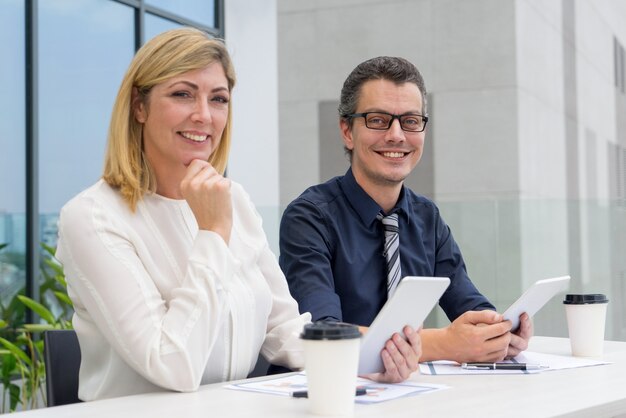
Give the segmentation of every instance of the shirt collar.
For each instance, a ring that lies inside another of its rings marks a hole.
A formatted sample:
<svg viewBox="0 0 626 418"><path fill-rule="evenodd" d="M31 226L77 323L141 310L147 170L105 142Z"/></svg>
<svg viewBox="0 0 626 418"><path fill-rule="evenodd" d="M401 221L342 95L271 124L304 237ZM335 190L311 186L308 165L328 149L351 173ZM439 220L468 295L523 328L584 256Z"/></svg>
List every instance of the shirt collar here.
<svg viewBox="0 0 626 418"><path fill-rule="evenodd" d="M382 208L367 194L357 182L350 167L345 174L340 180L340 186L350 204L361 219L364 224L369 226L378 221L377 218L378 213L382 212ZM405 218L408 223L409 217L409 200L406 198L405 187L403 184L398 201L393 209L387 215L391 213L397 213Z"/></svg>

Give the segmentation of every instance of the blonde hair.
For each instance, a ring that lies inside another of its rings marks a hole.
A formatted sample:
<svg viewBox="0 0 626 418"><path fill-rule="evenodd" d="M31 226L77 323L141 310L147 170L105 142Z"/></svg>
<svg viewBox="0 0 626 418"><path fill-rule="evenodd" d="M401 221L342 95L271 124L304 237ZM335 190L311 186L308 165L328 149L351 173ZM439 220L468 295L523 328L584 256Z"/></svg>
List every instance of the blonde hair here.
<svg viewBox="0 0 626 418"><path fill-rule="evenodd" d="M132 61L123 79L113 107L106 151L103 178L109 185L118 189L133 212L139 200L148 192L156 192L156 179L152 169L143 152L142 137L142 124L135 119L133 108L133 88L139 93L138 100L146 100L151 88L162 82L186 72L204 68L215 62L221 63L228 82L229 92L235 85L235 74L231 60L223 41L211 38L204 32L191 28L182 28L164 32L152 39L139 49ZM208 160L219 173L223 174L227 163L231 139L231 100L228 104L228 117L219 145Z"/></svg>

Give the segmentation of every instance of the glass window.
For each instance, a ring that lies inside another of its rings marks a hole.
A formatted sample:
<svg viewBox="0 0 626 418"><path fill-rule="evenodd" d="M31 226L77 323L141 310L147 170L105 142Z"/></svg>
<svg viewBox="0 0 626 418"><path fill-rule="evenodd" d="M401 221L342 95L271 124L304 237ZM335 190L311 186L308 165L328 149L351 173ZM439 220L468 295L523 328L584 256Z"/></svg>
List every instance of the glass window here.
<svg viewBox="0 0 626 418"><path fill-rule="evenodd" d="M0 307L5 308L11 299L25 284L25 239L26 235L25 214L25 52L24 26L25 13L23 0L5 0L0 3L0 53L3 65L0 65L0 134L0 248L0 301ZM1 313L6 313L2 308Z"/></svg>
<svg viewBox="0 0 626 418"><path fill-rule="evenodd" d="M165 11L176 14L203 25L215 27L215 17L214 19L215 2L210 0L148 0L145 2L149 5L155 6Z"/></svg>
<svg viewBox="0 0 626 418"><path fill-rule="evenodd" d="M56 245L56 222L60 208L72 197L98 180L102 172L104 151L112 106L124 73L134 53L134 32L133 9L119 3L103 0L57 0L39 2L39 139L39 182L41 231L42 241L52 246Z"/></svg>
<svg viewBox="0 0 626 418"><path fill-rule="evenodd" d="M145 19L144 40L147 41L159 34L163 32L168 30L182 27L182 25L167 19L162 18L151 14L146 12Z"/></svg>

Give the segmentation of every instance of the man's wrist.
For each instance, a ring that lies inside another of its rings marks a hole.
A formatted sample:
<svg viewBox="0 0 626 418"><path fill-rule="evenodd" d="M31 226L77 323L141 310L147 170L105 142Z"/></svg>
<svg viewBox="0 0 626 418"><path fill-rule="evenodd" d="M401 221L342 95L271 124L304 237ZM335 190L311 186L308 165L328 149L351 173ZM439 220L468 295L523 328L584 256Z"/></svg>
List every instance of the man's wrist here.
<svg viewBox="0 0 626 418"><path fill-rule="evenodd" d="M420 332L420 336L422 340L422 355L420 358L420 362L450 359L448 351L449 345L447 342L449 330L447 326L444 328L439 328L422 329Z"/></svg>

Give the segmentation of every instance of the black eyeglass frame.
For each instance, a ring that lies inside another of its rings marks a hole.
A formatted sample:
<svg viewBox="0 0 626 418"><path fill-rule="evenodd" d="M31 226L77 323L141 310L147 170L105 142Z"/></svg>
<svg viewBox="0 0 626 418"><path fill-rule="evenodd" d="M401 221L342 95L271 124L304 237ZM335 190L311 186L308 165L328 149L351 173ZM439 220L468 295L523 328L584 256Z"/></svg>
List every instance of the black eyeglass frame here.
<svg viewBox="0 0 626 418"><path fill-rule="evenodd" d="M424 115L413 113L406 113L401 115L388 113L386 112L375 111L371 112L367 112L350 114L343 115L343 117L349 119L353 119L357 117L364 117L365 126L369 129L383 131L390 129L391 125L396 118L399 122L401 129L406 132L412 132L416 133L423 132L427 125L429 119L428 115ZM378 114L390 116L391 118L386 128L373 128L368 125L366 116L370 114ZM423 126L421 130L408 130L403 127L401 118L406 116L420 116L423 120Z"/></svg>

